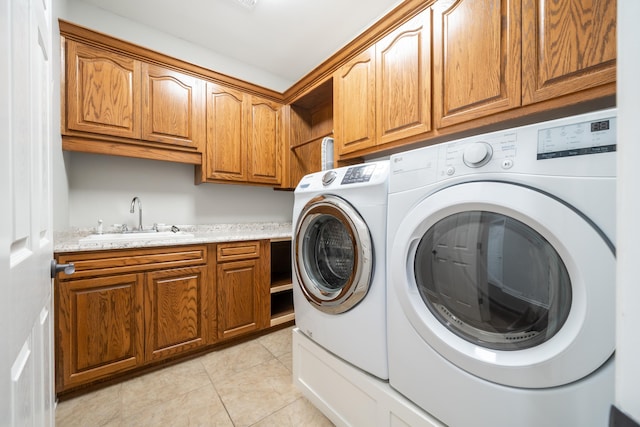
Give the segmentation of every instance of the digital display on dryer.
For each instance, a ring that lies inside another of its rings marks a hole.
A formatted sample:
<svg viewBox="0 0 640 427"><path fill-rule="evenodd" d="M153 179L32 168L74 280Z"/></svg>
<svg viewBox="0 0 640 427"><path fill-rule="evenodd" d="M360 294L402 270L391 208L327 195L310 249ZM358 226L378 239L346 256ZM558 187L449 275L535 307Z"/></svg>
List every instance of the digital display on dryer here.
<svg viewBox="0 0 640 427"><path fill-rule="evenodd" d="M541 160L582 155L597 154L616 151L616 118L608 118L610 119L579 123L538 130L538 136L537 159Z"/></svg>

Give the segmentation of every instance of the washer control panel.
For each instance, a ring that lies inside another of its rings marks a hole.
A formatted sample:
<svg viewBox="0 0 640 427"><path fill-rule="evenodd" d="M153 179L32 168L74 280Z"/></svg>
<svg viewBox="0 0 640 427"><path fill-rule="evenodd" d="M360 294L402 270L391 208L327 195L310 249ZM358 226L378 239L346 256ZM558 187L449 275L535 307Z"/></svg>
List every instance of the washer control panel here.
<svg viewBox="0 0 640 427"><path fill-rule="evenodd" d="M347 184L369 182L375 170L376 166L375 164L366 164L348 168L341 182L342 185Z"/></svg>

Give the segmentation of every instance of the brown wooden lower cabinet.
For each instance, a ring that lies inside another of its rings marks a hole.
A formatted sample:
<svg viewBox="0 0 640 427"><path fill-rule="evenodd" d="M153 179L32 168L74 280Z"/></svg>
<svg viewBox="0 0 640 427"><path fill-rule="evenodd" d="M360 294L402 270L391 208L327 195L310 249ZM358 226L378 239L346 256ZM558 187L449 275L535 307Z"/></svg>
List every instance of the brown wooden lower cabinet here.
<svg viewBox="0 0 640 427"><path fill-rule="evenodd" d="M206 267L202 266L192 267L168 270L163 270L147 273L145 283L145 330L146 334L145 345L145 352L146 360L157 360L173 356L208 344L208 332L206 310L208 288L206 278Z"/></svg>
<svg viewBox="0 0 640 427"><path fill-rule="evenodd" d="M251 241L231 243L218 244L217 251L217 281L218 339L225 339L260 330L269 326L269 241Z"/></svg>
<svg viewBox="0 0 640 427"><path fill-rule="evenodd" d="M56 365L57 389L63 389L90 382L120 372L132 369L143 363L144 357L143 346L144 328L142 312L143 299L142 274L125 274L116 276L109 276L60 282L57 287L57 303L55 320L58 325L56 336Z"/></svg>
<svg viewBox="0 0 640 427"><path fill-rule="evenodd" d="M60 272L55 282L56 393L71 392L88 385L140 370L168 359L173 359L205 349L226 340L261 331L270 327L271 243L268 239L255 241L151 248L65 253L56 254L57 263L75 263L76 271L72 276Z"/></svg>

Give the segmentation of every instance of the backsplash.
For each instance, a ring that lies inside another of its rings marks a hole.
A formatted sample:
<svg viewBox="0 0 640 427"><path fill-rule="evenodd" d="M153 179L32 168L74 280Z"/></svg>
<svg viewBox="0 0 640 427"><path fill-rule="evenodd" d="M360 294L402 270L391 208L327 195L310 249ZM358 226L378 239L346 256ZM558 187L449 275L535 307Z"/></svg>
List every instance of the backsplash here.
<svg viewBox="0 0 640 427"><path fill-rule="evenodd" d="M101 219L105 228L118 224L126 224L130 227L138 224L138 208L130 214L131 201L136 195L142 201L143 225L147 227L155 224L204 224L270 222L291 222L294 194L287 191L276 191L269 187L225 184L206 184L194 185L194 166L167 162L72 152L67 158L66 166L69 185L69 227L95 227Z"/></svg>

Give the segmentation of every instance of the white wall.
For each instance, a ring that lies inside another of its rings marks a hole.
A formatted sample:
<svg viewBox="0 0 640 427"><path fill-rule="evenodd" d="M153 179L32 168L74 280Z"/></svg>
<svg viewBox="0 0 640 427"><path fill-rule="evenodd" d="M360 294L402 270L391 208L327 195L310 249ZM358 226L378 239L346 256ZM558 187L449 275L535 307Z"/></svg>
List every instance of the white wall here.
<svg viewBox="0 0 640 427"><path fill-rule="evenodd" d="M160 161L80 153L69 153L69 224L78 227L92 227L97 225L97 220L102 219L105 226L124 223L130 226L138 224L137 208L134 214L129 213L132 197L137 196L142 200L144 225L149 226L154 223L177 224L204 224L260 222L290 222L292 218L293 192L285 191L276 191L268 187L206 183L194 186L194 166Z"/></svg>
<svg viewBox="0 0 640 427"><path fill-rule="evenodd" d="M640 74L640 31L638 27L638 18L640 14L640 3L636 0L618 0L618 68L617 86L618 124L618 154L617 253L618 266L617 275L616 403L619 409L640 423L640 278L637 265L640 258L640 229L638 225L638 214L640 210L640 169L637 164L640 157L640 130L638 126L638 117L640 117L640 82L638 78Z"/></svg>
<svg viewBox="0 0 640 427"><path fill-rule="evenodd" d="M291 221L294 193L277 191L265 187L210 184L194 185L194 166L147 160L66 152L62 152L59 130L54 126L53 163L54 230L63 230L69 227L93 227L101 218L106 226L116 223L134 223L138 217L129 213L130 200L137 195L142 199L145 224L150 225L155 222L173 224L207 224L233 222ZM238 78L282 92L290 86L290 82L209 51L200 47L75 0L54 0L55 34L59 34L57 17ZM59 87L60 77L59 40L54 40L54 124L59 123L60 111Z"/></svg>
<svg viewBox="0 0 640 427"><path fill-rule="evenodd" d="M268 88L278 91L283 92L295 83L236 60L216 53L194 44L175 37L86 3L75 0L68 0L68 9L62 18L69 21L109 35L206 68ZM214 19L211 25L215 25Z"/></svg>

